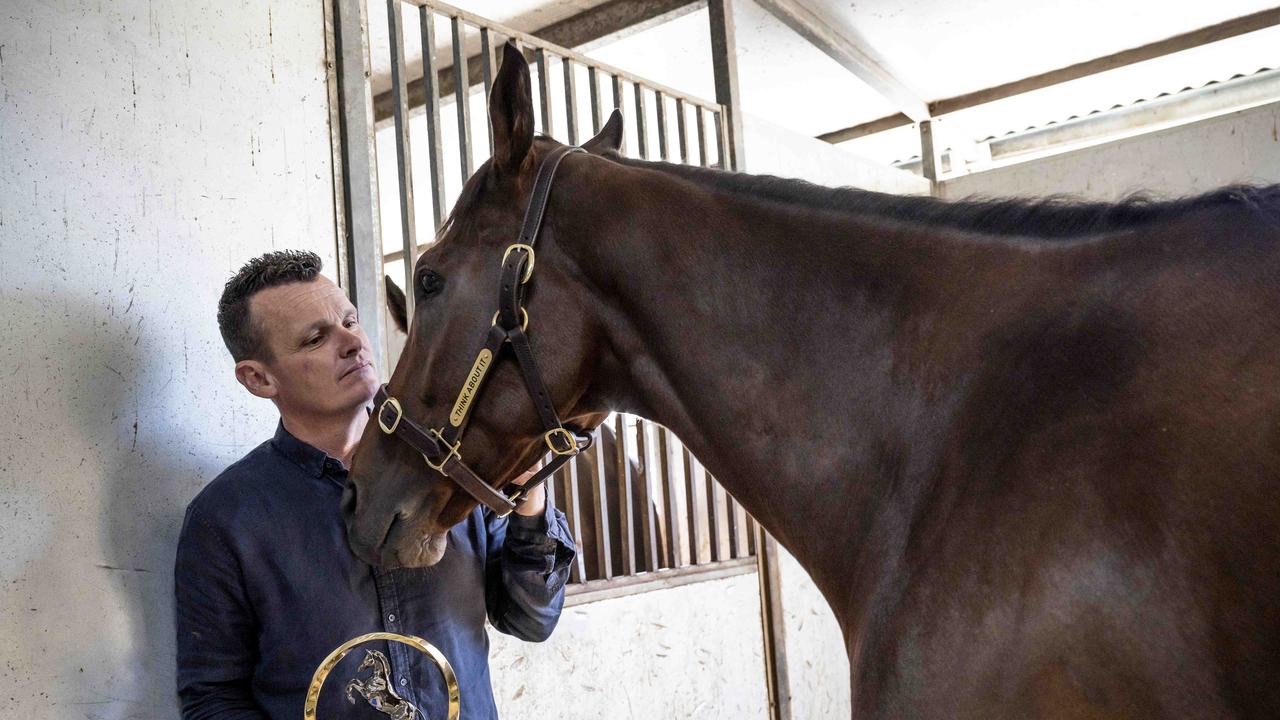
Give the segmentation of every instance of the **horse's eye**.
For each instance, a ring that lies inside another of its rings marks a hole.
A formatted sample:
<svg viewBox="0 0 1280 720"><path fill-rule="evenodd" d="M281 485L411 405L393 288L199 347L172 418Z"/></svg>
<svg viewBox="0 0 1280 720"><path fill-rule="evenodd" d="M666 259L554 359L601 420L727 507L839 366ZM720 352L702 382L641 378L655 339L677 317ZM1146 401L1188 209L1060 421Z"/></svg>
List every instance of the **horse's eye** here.
<svg viewBox="0 0 1280 720"><path fill-rule="evenodd" d="M429 296L438 292L443 288L444 282L444 278L439 274L432 270L428 270L422 273L420 280L420 285L425 295Z"/></svg>

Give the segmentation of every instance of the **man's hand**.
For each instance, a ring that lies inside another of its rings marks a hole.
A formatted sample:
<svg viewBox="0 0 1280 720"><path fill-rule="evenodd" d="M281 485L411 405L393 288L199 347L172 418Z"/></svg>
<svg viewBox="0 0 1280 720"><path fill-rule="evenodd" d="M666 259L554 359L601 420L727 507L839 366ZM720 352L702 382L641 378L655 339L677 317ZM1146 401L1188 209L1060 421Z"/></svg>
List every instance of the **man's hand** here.
<svg viewBox="0 0 1280 720"><path fill-rule="evenodd" d="M526 497L515 510L516 514L530 517L542 515L546 509L546 499L545 482L529 491ZM513 480L513 484L524 486L542 466L542 462L538 461L530 468Z"/></svg>

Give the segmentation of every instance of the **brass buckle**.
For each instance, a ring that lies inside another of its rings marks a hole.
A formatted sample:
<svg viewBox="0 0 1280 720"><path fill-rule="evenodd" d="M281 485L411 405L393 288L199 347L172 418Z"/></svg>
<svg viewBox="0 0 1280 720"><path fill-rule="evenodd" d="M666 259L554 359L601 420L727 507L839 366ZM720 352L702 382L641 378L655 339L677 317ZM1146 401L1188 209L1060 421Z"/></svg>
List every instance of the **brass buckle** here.
<svg viewBox="0 0 1280 720"><path fill-rule="evenodd" d="M394 433L403 417L403 411L401 406L396 398L389 396L379 408L377 416L379 427L384 433L389 435ZM395 421L389 426L383 421L383 410L389 405L395 410L397 415Z"/></svg>
<svg viewBox="0 0 1280 720"><path fill-rule="evenodd" d="M510 515L520 503L524 500L528 490L522 486L517 492L507 497L511 504L511 506L505 510L495 515L499 518L504 518Z"/></svg>
<svg viewBox="0 0 1280 720"><path fill-rule="evenodd" d="M528 254L528 262L525 268L524 276L521 280L521 284L526 284L531 278L536 258L534 248L528 244L516 243L509 246L504 253L501 264L504 265L510 253L517 249L524 249Z"/></svg>
<svg viewBox="0 0 1280 720"><path fill-rule="evenodd" d="M526 331L529 323L529 317L527 311L524 307L520 307L519 309L521 313L521 327L522 331ZM499 317L501 310L495 312L491 321L491 326L495 326Z"/></svg>
<svg viewBox="0 0 1280 720"><path fill-rule="evenodd" d="M424 455L424 461L434 470L447 477L448 473L443 468L451 458L456 457L461 462L462 459L459 451L460 445L460 440L452 445L445 441L440 431L435 429L429 429L428 433L436 439L440 445L444 446L449 451L444 458L439 464L434 463Z"/></svg>
<svg viewBox="0 0 1280 720"><path fill-rule="evenodd" d="M544 441L552 453L557 456L576 456L579 452L576 438L566 428L559 427L544 433ZM552 441L552 436L562 436L568 439L568 450L559 450Z"/></svg>

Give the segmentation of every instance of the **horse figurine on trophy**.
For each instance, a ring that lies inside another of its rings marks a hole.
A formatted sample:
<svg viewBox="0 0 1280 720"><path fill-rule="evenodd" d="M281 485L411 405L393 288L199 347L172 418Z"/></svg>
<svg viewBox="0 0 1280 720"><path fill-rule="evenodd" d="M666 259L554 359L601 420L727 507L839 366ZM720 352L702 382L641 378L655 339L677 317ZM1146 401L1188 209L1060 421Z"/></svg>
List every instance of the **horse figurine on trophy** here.
<svg viewBox="0 0 1280 720"><path fill-rule="evenodd" d="M399 696L394 690L390 681L390 667L387 658L381 653L375 650L367 650L364 659L357 668L357 674L366 670L373 671L366 681L353 677L346 686L347 700L353 704L357 703L352 691L360 695L376 710L397 720L415 720L418 716L418 710L412 703Z"/></svg>

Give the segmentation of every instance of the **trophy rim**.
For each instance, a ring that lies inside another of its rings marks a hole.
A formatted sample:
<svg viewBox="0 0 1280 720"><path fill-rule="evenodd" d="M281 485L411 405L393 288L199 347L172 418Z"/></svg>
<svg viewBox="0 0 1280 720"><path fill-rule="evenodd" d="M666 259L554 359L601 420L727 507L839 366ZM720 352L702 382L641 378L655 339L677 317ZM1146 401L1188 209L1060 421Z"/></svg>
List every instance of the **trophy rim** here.
<svg viewBox="0 0 1280 720"><path fill-rule="evenodd" d="M350 651L359 645L376 640L387 640L407 645L429 656L434 662L444 677L448 694L448 720L457 720L460 712L460 691L456 675L450 663L441 651L433 645L416 636L385 632L374 632L355 637L334 649L317 667L307 692L304 710L304 720L316 720L316 711L321 690L331 671Z"/></svg>

